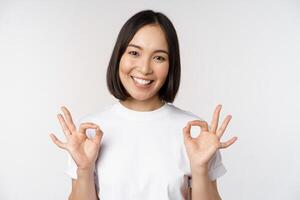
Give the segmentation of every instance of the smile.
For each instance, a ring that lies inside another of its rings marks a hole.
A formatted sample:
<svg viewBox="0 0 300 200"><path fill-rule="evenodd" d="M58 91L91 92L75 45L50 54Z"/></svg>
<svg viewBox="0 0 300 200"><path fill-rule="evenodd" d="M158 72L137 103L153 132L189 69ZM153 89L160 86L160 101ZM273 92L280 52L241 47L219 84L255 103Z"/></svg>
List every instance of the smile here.
<svg viewBox="0 0 300 200"><path fill-rule="evenodd" d="M144 86L150 85L153 81L154 80L148 80L142 79L135 77L131 76L131 77L134 81L135 83L139 85Z"/></svg>

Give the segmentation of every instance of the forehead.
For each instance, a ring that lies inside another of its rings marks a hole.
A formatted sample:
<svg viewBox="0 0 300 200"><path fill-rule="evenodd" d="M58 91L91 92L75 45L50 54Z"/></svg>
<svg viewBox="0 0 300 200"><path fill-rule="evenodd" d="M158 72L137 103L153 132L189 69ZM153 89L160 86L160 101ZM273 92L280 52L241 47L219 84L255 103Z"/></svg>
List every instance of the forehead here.
<svg viewBox="0 0 300 200"><path fill-rule="evenodd" d="M143 48L143 49L153 51L158 49L167 51L168 50L168 46L165 34L159 25L146 25L137 31L133 38L130 42L129 44L132 44L137 45Z"/></svg>

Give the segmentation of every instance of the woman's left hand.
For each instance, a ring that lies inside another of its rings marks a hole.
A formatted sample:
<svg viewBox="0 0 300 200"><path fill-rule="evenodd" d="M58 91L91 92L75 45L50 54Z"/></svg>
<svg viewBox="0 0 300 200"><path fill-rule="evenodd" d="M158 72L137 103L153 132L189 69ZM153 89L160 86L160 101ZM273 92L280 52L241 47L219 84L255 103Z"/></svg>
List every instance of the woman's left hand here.
<svg viewBox="0 0 300 200"><path fill-rule="evenodd" d="M185 147L190 161L191 167L195 169L208 169L208 163L209 161L217 150L220 149L226 148L233 144L237 139L237 137L234 137L229 140L225 142L220 142L220 139L224 133L227 126L231 118L231 114L227 116L219 129L217 131L220 111L222 106L218 105L215 110L212 121L210 130L209 130L207 122L198 120L190 121L183 130ZM192 138L190 134L191 127L193 125L201 127L201 131L197 138Z"/></svg>

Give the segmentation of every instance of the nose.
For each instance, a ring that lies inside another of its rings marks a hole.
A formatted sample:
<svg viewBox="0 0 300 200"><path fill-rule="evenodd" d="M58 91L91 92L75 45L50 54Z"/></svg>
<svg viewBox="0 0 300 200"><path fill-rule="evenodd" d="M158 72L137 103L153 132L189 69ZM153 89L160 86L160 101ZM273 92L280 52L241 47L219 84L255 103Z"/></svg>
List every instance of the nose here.
<svg viewBox="0 0 300 200"><path fill-rule="evenodd" d="M150 74L152 73L151 62L150 64L150 59L146 58L143 59L142 58L138 64L137 70L142 74L145 75Z"/></svg>

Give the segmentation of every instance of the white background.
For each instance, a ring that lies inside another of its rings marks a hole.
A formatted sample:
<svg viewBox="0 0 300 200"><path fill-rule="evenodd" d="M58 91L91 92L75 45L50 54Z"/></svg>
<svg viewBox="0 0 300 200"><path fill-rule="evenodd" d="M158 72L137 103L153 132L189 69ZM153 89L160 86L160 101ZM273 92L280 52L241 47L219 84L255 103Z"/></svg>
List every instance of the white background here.
<svg viewBox="0 0 300 200"><path fill-rule="evenodd" d="M66 199L70 191L70 179L64 172L67 162L67 154L52 143L48 134L53 132L65 140L56 116L60 111L60 105L68 106L76 120L86 114L100 110L116 101L106 89L105 72L118 32L127 19L140 10L149 8L165 13L173 22L178 32L182 63L182 83L174 105L193 112L210 122L214 108L220 102L223 106L221 120L230 113L233 117L223 138L224 141L234 136L240 138L230 148L222 150L223 162L229 172L218 180L219 190L223 199L240 200L268 199L277 200L300 200L300 154L299 144L300 80L300 1L280 1L276 0L244 1L235 0L221 1L126 1L114 2L61 0L51 1L0 1L0 112L1 135L0 140L0 200L50 200Z"/></svg>

